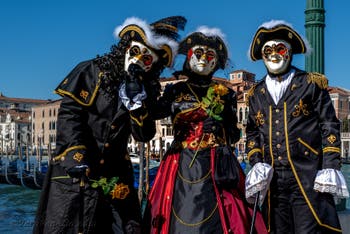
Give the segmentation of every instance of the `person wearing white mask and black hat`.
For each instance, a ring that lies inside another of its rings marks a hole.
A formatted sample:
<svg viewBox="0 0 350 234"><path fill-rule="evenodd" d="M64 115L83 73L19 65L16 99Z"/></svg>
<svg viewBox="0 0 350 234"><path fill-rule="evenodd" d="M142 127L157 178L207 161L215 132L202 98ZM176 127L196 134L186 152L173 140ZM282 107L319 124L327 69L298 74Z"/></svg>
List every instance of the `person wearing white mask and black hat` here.
<svg viewBox="0 0 350 234"><path fill-rule="evenodd" d="M153 138L155 131L155 124L148 114L147 106L154 101L159 93L159 76L164 68L172 65L178 46L178 30L184 29L186 18L179 16L165 18L150 24L136 17L127 18L124 23L115 29L115 35L120 39L117 45L112 46L111 52L93 59L79 63L59 85L55 91L62 96L62 103L58 112L56 154L51 160L44 184L35 222L33 233L111 233L118 234L125 233L140 234L141 208L134 185L134 174L127 147L128 141L131 134L137 141L146 142Z"/></svg>
<svg viewBox="0 0 350 234"><path fill-rule="evenodd" d="M248 96L249 112L246 131L247 135L247 155L252 167L246 178L246 196L249 201L254 201L254 197L260 194L260 204L265 199L263 206L264 215L268 229L272 233L342 233L338 218L333 197L348 197L348 192L344 177L341 171L340 152L340 123L336 116L330 96L327 90L328 81L323 74L305 72L292 65L294 54L302 54L312 52L309 45L288 22L273 20L260 26L254 36L250 46L249 55L252 61L263 60L267 71L266 76L251 89Z"/></svg>
<svg viewBox="0 0 350 234"><path fill-rule="evenodd" d="M171 118L174 134L174 140L163 158L148 199L143 225L145 229L144 233L160 233L164 234L175 233L228 233L245 234L249 232L251 221L251 209L244 196L244 174L233 152L235 144L239 139L240 132L237 126L237 100L236 93L224 85L217 82L213 79L213 75L217 70L226 68L228 57L228 51L224 35L218 28L211 28L203 26L183 39L179 46L179 53L186 56L182 70L175 73L176 77L181 77L185 80L166 87L162 96L151 109L154 109L151 113L156 120L167 117ZM259 234L267 233L262 217L258 214L254 229Z"/></svg>

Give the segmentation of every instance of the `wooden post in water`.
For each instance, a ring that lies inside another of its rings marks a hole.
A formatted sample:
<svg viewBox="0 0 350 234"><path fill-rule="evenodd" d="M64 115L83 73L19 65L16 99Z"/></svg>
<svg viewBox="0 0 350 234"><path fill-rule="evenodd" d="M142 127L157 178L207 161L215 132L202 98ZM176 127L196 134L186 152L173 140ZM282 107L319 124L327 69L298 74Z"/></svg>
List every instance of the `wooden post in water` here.
<svg viewBox="0 0 350 234"><path fill-rule="evenodd" d="M145 153L145 148L144 143L139 143L139 177L139 184L138 193L139 201L142 202L143 198L143 193L144 169L143 161Z"/></svg>
<svg viewBox="0 0 350 234"><path fill-rule="evenodd" d="M147 145L147 149L145 157L146 157L145 160L146 158L145 163L146 161L145 170L145 193L148 194L149 188L149 165L150 149L150 144L148 141Z"/></svg>
<svg viewBox="0 0 350 234"><path fill-rule="evenodd" d="M160 137L159 140L159 160L162 161L163 157L163 146L162 137Z"/></svg>

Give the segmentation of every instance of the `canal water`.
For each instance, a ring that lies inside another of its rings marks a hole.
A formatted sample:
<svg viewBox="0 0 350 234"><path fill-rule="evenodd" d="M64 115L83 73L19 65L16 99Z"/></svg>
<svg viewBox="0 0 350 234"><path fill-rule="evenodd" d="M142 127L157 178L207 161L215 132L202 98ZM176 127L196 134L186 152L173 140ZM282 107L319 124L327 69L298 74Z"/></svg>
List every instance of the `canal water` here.
<svg viewBox="0 0 350 234"><path fill-rule="evenodd" d="M40 190L33 190L24 188L20 186L9 185L5 184L0 184L0 234L28 234L32 233L32 229L36 210L40 194ZM342 170L346 180L348 184L348 188L350 188L350 164L344 164ZM347 209L350 209L350 201L348 198L346 205Z"/></svg>

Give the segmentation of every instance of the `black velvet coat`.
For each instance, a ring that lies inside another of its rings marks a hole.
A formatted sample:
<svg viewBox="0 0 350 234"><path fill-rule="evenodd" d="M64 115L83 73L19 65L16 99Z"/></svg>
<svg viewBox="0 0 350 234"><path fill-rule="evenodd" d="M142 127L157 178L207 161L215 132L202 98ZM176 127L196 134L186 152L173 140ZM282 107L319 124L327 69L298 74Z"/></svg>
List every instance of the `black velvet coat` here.
<svg viewBox="0 0 350 234"><path fill-rule="evenodd" d="M290 166L301 191L308 205L319 225L334 231L340 230L340 227L332 195L325 193L319 193L313 190L314 181L318 170L329 168L340 170L340 124L336 116L327 88L327 80L323 75L315 73L307 73L296 68L296 73L283 96L276 106L269 93L264 79L253 88L249 95L249 113L247 127L247 141L248 157L252 166L258 162L264 162L269 164L273 167L284 165Z"/></svg>
<svg viewBox="0 0 350 234"><path fill-rule="evenodd" d="M140 222L141 216L139 203L136 192L133 186L134 181L132 164L128 155L127 144L131 134L138 141L148 141L155 135L155 126L154 121L148 119L146 111L143 107L130 113L123 105L118 95L118 89L114 89L115 93L107 92L103 85L104 74L94 60L79 63L54 91L63 97L58 114L57 131L57 146L56 153L50 163L42 193L35 223L34 233L78 233L79 222L84 224L84 233L112 233L112 222L124 225L130 220ZM110 194L104 195L100 187L92 188L91 184L93 180L98 180L103 177L109 179L113 177L119 177L118 184L126 185L129 189L125 198L112 199ZM80 164L87 164L90 170L89 178L84 187L79 187L79 180L70 178L65 170ZM120 87L117 82L114 87Z"/></svg>

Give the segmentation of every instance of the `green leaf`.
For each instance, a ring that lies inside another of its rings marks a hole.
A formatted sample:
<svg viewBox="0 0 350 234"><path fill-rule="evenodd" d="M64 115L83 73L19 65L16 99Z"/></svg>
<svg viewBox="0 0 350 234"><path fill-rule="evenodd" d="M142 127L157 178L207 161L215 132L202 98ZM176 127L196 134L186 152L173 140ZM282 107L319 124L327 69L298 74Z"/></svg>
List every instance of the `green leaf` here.
<svg viewBox="0 0 350 234"><path fill-rule="evenodd" d="M208 107L211 103L211 102L207 97L203 97L202 100L203 103Z"/></svg>
<svg viewBox="0 0 350 234"><path fill-rule="evenodd" d="M216 105L213 111L215 114L219 114L223 111L224 107L222 104L217 104L219 105Z"/></svg>
<svg viewBox="0 0 350 234"><path fill-rule="evenodd" d="M92 189L93 188L97 188L99 186L97 182L95 182L91 184Z"/></svg>
<svg viewBox="0 0 350 234"><path fill-rule="evenodd" d="M103 191L106 196L108 194L110 190L108 186L103 186L102 189L103 187Z"/></svg>
<svg viewBox="0 0 350 234"><path fill-rule="evenodd" d="M222 119L222 117L218 115L212 115L212 117L216 120L221 121Z"/></svg>

